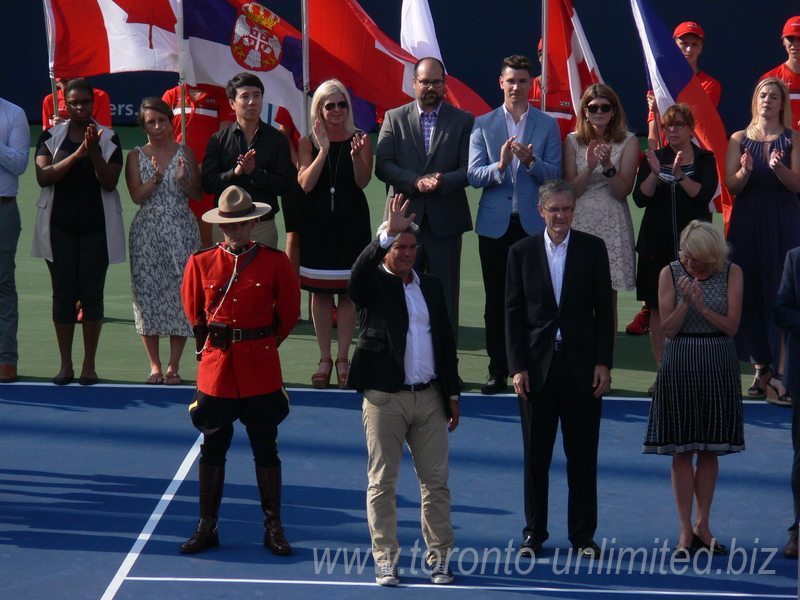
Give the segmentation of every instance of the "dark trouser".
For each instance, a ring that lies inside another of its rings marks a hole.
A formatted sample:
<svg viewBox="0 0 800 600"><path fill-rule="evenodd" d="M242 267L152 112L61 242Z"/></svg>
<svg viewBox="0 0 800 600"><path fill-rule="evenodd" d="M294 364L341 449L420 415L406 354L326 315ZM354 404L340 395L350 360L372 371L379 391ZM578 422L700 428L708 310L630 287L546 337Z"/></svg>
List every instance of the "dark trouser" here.
<svg viewBox="0 0 800 600"><path fill-rule="evenodd" d="M50 238L54 261L46 261L50 272L53 291L53 305L52 314L53 322L59 324L70 324L76 321L76 303L80 301L85 321L98 321L104 318L104 284L109 263L105 230L79 233L51 226Z"/></svg>
<svg viewBox="0 0 800 600"><path fill-rule="evenodd" d="M489 374L508 377L508 370L505 341L505 289L506 271L509 248L518 241L528 236L522 227L517 215L513 215L508 228L502 237L496 239L479 235L479 249L485 294L485 309L484 313L486 348L489 359Z"/></svg>
<svg viewBox="0 0 800 600"><path fill-rule="evenodd" d="M427 215L423 218L417 242L420 246L414 267L416 271L435 274L440 280L444 292L446 309L452 326L454 335L457 343L458 337L460 284L460 273L462 242L462 234L448 237L439 237L432 231Z"/></svg>
<svg viewBox="0 0 800 600"><path fill-rule="evenodd" d="M525 496L525 514L527 523L523 531L523 537L532 536L534 540L544 542L549 536L547 529L548 511L549 472L558 426L560 420L567 465L567 477L569 489L568 512L568 536L573 545L593 539L597 525L597 458L602 400L580 390L575 382L563 351L556 351L545 383L539 395L529 395L529 400L519 399L524 448Z"/></svg>
<svg viewBox="0 0 800 600"><path fill-rule="evenodd" d="M223 465L232 440L234 430L233 424L237 419L245 425L256 465L260 467L278 467L281 463L278 454L277 440L278 426L289 413L289 404L288 395L283 387L276 391L268 394L235 399L214 397L197 390L189 410L193 425L204 434L204 442L201 446L200 464Z"/></svg>
<svg viewBox="0 0 800 600"><path fill-rule="evenodd" d="M800 405L800 389L791 391L791 396L793 401L792 408L793 413L792 420L792 441L794 453L791 477L791 483L793 496L794 512L795 521L790 528L790 531L797 531L800 520Z"/></svg>

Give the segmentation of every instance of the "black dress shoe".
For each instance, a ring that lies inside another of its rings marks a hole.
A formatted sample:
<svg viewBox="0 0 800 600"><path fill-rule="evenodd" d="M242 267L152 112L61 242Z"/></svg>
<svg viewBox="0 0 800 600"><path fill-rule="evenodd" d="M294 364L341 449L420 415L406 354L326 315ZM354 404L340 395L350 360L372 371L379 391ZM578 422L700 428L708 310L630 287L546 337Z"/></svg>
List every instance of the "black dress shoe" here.
<svg viewBox="0 0 800 600"><path fill-rule="evenodd" d="M692 548L696 549L700 549L711 550L712 554L724 556L729 554L726 546L725 546L716 542L716 540L712 540L713 544L713 548L711 545L705 543L697 534L693 534Z"/></svg>
<svg viewBox="0 0 800 600"><path fill-rule="evenodd" d="M583 558L592 559L600 559L601 555L601 548L592 540L588 540L577 544L573 544L573 548L577 555Z"/></svg>
<svg viewBox="0 0 800 600"><path fill-rule="evenodd" d="M485 395L493 395L502 392L507 389L507 381L506 377L499 375L490 375L485 385L481 389L481 393Z"/></svg>
<svg viewBox="0 0 800 600"><path fill-rule="evenodd" d="M99 379L96 377L81 376L79 379L79 384L83 386L87 386L94 385L98 383Z"/></svg>
<svg viewBox="0 0 800 600"><path fill-rule="evenodd" d="M534 558L542 551L542 542L534 539L528 535L520 545L518 549L519 554L527 556Z"/></svg>

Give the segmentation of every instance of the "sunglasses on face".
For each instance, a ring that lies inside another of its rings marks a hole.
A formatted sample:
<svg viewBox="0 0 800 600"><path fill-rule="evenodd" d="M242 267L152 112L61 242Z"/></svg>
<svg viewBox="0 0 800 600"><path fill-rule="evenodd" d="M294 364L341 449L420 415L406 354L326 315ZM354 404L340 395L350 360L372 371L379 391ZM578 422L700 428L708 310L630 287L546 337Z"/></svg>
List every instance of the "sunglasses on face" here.
<svg viewBox="0 0 800 600"><path fill-rule="evenodd" d="M614 107L610 104L606 104L598 105L594 104L590 104L585 107L588 111L590 113L594 114L600 111L603 113L609 113Z"/></svg>
<svg viewBox="0 0 800 600"><path fill-rule="evenodd" d="M341 101L337 103L332 102L324 104L324 109L327 111L332 111L337 107L340 109L346 109L349 107L349 103L346 101Z"/></svg>

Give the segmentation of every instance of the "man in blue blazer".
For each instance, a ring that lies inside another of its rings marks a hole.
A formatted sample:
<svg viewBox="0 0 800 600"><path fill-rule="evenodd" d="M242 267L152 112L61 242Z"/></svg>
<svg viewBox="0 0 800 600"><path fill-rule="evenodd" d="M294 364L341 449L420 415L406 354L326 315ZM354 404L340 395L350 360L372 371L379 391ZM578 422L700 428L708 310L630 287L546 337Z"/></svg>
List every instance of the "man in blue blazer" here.
<svg viewBox="0 0 800 600"><path fill-rule="evenodd" d="M798 405L800 401L800 247L787 252L783 277L777 297L775 316L776 324L787 333L787 346L782 383L787 391L793 409L792 428L792 437L794 452L791 481L794 505L794 522L789 529L790 539L783 552L787 558L798 559L798 521L800 521L800 409ZM781 396L781 400L787 397Z"/></svg>
<svg viewBox="0 0 800 600"><path fill-rule="evenodd" d="M416 214L415 222L420 228L415 271L435 274L441 282L454 335L458 337L461 250L463 233L472 229L472 221L465 188L468 184L466 173L470 132L474 122L474 115L443 101L446 89L446 79L442 62L430 57L419 60L415 66L413 84L417 100L386 112L376 147L376 176L388 185L388 199L401 192L410 202L410 212Z"/></svg>
<svg viewBox="0 0 800 600"><path fill-rule="evenodd" d="M532 83L532 64L525 56L513 55L503 60L499 84L504 94L504 105L476 119L470 140L468 178L472 187L483 188L476 223L485 292L485 324L486 346L489 357L489 379L482 389L483 394L495 394L506 389L508 372L504 331L504 297L506 266L509 248L517 241L544 230L544 221L537 210L539 186L547 180L560 178L562 154L559 130L556 120L529 105L528 98Z"/></svg>

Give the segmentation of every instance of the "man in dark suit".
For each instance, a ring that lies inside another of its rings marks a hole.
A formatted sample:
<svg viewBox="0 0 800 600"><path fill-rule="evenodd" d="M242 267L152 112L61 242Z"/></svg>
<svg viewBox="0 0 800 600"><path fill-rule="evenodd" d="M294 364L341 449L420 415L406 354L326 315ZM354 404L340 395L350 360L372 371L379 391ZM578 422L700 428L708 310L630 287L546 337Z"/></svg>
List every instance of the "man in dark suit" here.
<svg viewBox="0 0 800 600"><path fill-rule="evenodd" d="M798 559L798 522L800 522L800 409L798 405L800 401L800 247L787 252L782 282L778 292L775 314L776 324L787 333L787 345L782 384L789 393L778 399L788 399L793 411L792 424L792 439L794 452L791 479L794 507L794 522L789 529L790 539L783 551L785 558Z"/></svg>
<svg viewBox="0 0 800 600"><path fill-rule="evenodd" d="M447 485L449 444L447 432L455 430L459 420L459 391L455 343L445 307L444 296L437 277L413 271L417 245L415 215L404 216L410 203L399 195L390 200L387 221L379 232L379 236L362 252L352 268L348 291L358 311L360 331L347 382L348 386L363 392L363 418L369 456L368 469L367 512L378 584L394 586L399 582L397 564L399 556L395 495L404 441L410 449L421 490L422 528L433 584L448 584L454 580L448 562L454 538L450 517L450 493Z"/></svg>
<svg viewBox="0 0 800 600"><path fill-rule="evenodd" d="M473 229L466 192L469 140L475 116L443 101L446 87L444 68L439 60L428 57L416 62L412 81L416 96L415 101L387 112L378 139L376 151L376 176L388 185L388 199L401 192L410 202L410 211L416 215L416 221L421 230L418 239L420 247L417 253L415 271L437 274L444 290L447 309L456 339L458 335L458 319L462 233Z"/></svg>
<svg viewBox="0 0 800 600"><path fill-rule="evenodd" d="M546 224L545 231L517 242L509 251L506 285L506 336L509 367L519 400L524 448L526 524L520 551L536 557L547 537L549 467L560 420L566 458L569 490L568 513L568 536L576 552L584 558L600 558L600 549L593 539L597 524L597 458L602 397L609 387L614 343L614 325L611 282L606 247L600 238L570 229L575 207L575 193L566 182L551 179L539 188L539 211Z"/></svg>

